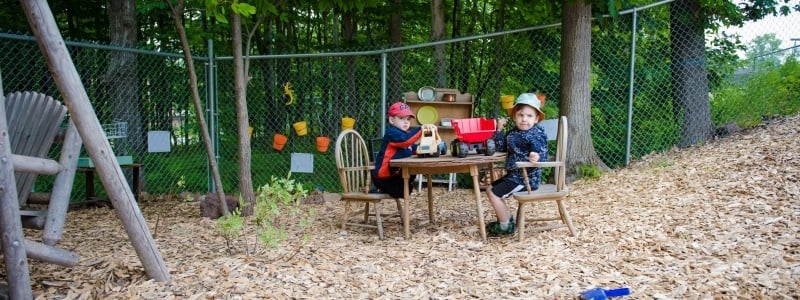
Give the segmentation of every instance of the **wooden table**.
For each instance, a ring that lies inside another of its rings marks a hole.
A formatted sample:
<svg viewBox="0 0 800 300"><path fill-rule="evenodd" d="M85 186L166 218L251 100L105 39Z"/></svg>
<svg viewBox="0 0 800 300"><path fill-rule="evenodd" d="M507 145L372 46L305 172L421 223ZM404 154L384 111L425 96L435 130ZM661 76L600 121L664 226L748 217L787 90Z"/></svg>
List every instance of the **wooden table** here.
<svg viewBox="0 0 800 300"><path fill-rule="evenodd" d="M138 202L141 191L140 177L140 173L141 163L134 163L132 164L126 164L120 165L120 169L132 169L132 190L135 200ZM95 200L94 181L94 177L95 167L79 167L76 171L85 173L85 184L86 196L87 200Z"/></svg>
<svg viewBox="0 0 800 300"><path fill-rule="evenodd" d="M459 158L449 155L437 157L424 158L412 157L400 159L394 159L390 161L390 166L401 168L404 181L404 204L402 209L404 233L406 239L410 238L409 196L409 180L413 174L424 174L428 176L428 202L429 218L432 223L434 220L432 182L429 177L433 174L454 173L469 173L473 181L473 190L475 197L479 231L484 242L487 238L484 222L482 199L482 193L479 184L479 172L482 167L487 167L490 171L494 163L506 160L506 153L496 153L491 156L472 154L464 158ZM493 176L492 171L489 176Z"/></svg>

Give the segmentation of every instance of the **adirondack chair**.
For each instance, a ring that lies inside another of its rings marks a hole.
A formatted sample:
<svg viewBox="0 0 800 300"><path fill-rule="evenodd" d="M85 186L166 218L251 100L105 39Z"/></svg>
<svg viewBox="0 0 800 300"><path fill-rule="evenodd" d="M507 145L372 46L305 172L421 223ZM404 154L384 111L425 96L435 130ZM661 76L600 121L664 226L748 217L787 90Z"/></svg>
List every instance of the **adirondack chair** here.
<svg viewBox="0 0 800 300"><path fill-rule="evenodd" d="M0 227L3 233L2 247L9 283L13 290L12 295L20 295L20 288L23 296L29 294L29 277L26 259L32 258L55 264L66 266L77 265L78 255L70 251L53 247L60 239L66 215L78 157L82 142L75 125L70 121L63 135L64 143L61 148L60 161L47 159L48 152L61 129L67 110L61 103L44 94L27 92L8 94L6 98L2 96L2 88L0 84ZM30 192L37 174L55 175L54 185L47 211L42 213L21 210ZM44 229L43 243L26 239L22 232L23 223Z"/></svg>

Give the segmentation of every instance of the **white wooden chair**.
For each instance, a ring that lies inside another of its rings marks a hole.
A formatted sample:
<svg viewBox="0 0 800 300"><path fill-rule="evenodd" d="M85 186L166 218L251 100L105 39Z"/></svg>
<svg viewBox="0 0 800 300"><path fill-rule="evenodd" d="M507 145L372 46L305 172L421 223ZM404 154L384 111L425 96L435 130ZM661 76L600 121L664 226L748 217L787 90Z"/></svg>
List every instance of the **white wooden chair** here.
<svg viewBox="0 0 800 300"><path fill-rule="evenodd" d="M542 226L528 228L534 231L540 231L558 228L567 227L573 237L577 235L564 202L567 198L569 193L566 183L566 163L568 139L568 124L566 116L562 116L558 119L544 120L539 125L544 127L549 140L555 139L557 148L552 160L547 162L519 162L515 164L523 170L523 175L527 178L527 168L537 167L542 168L553 168L554 184L541 184L537 190L532 191L528 182L526 180L526 190L512 195L518 201L517 220L518 237L520 242L524 240L526 222L560 221L556 222L550 222ZM527 204L534 202L551 202L555 202L558 209L558 216L543 216L539 214L531 218L526 218L525 208ZM558 129L553 133L554 127Z"/></svg>
<svg viewBox="0 0 800 300"><path fill-rule="evenodd" d="M370 155L364 139L354 130L350 129L341 132L336 140L335 151L336 163L342 188L342 199L345 203L344 211L341 228L345 231L347 225L377 229L380 238L384 238L383 220L382 205L383 200L395 199L398 211L398 216L402 216L402 208L400 200L384 193L370 193L371 183L371 172L375 167L370 161ZM353 202L364 203L364 222L350 222L351 206ZM369 216L375 216L375 225L369 223ZM374 213L370 213L370 204L374 204Z"/></svg>

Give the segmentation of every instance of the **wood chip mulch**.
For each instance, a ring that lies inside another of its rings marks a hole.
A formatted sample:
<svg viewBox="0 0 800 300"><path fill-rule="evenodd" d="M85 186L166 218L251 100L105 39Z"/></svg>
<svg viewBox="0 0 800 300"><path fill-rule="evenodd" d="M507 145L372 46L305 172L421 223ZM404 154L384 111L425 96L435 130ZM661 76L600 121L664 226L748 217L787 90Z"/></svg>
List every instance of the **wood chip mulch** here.
<svg viewBox="0 0 800 300"><path fill-rule="evenodd" d="M404 239L399 218L385 220L386 238L381 241L373 230L354 228L344 232L338 228L343 203L330 197L303 205L317 213L307 238L294 231L277 249L253 248L254 233L237 242L234 254L228 254L225 240L214 231L214 221L200 217L197 202L186 202L179 199L141 201L140 206L171 274L171 283L149 281L114 210L102 207L70 211L60 247L77 253L81 259L76 267L66 267L30 260L32 287L37 299L146 299L375 298L450 299L481 298L574 299L580 292L595 287L630 287L632 299L800 299L800 154L800 117L796 116L763 125L698 146L651 155L596 179L573 182L568 207L580 235L572 238L566 229L526 233L527 240L520 244L515 236L480 241L471 190L461 188L452 192L437 186L436 224L428 222L425 193L417 194L412 202L412 239ZM554 212L554 206L540 205L533 211ZM490 206L485 201L487 222L495 219ZM27 237L38 241L40 232L26 230ZM392 202L385 202L384 210L397 211Z"/></svg>

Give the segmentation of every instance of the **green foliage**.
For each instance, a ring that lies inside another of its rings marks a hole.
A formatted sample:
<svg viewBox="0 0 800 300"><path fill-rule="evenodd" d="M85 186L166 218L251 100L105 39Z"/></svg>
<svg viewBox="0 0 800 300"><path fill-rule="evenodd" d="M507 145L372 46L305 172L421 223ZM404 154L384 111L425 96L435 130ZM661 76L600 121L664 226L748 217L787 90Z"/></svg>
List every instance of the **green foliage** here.
<svg viewBox="0 0 800 300"><path fill-rule="evenodd" d="M597 164L593 163L589 164L582 164L578 166L578 170L577 171L578 175L582 178L594 179L598 179L603 173L603 171L599 168Z"/></svg>
<svg viewBox="0 0 800 300"><path fill-rule="evenodd" d="M256 204L254 213L259 239L265 246L275 248L288 237L287 228L296 228L303 231L310 226L314 214L314 210L303 211L300 206L301 200L309 194L302 184L294 181L289 173L286 178L279 178L272 176L271 181L260 188L256 197Z"/></svg>
<svg viewBox="0 0 800 300"><path fill-rule="evenodd" d="M783 65L766 69L759 69L728 82L713 92L711 102L712 120L715 127L734 120L739 127L745 128L754 126L761 123L763 117L795 115L800 109L800 101L796 101L800 95L800 65L795 57L789 57Z"/></svg>
<svg viewBox="0 0 800 300"><path fill-rule="evenodd" d="M656 169L662 168L670 166L674 164L674 161L670 160L666 158L661 158L659 159L654 161L650 163L651 168Z"/></svg>
<svg viewBox="0 0 800 300"><path fill-rule="evenodd" d="M244 228L245 220L241 214L241 208L248 204L243 202L241 198L240 198L238 207L229 214L218 218L215 223L215 230L225 238L228 253L232 254L233 247L232 243L241 236Z"/></svg>
<svg viewBox="0 0 800 300"><path fill-rule="evenodd" d="M226 240L230 254L232 250L232 241L244 235L245 224L249 221L254 222L256 238L261 244L268 248L274 248L290 237L290 230L298 230L303 233L303 243L307 240L307 230L313 224L314 210L303 210L301 206L301 200L309 194L302 184L291 179L291 173L284 178L271 177L270 182L259 188L256 198L254 210L252 218L241 216L241 207L247 204L240 199L239 206L231 213L218 219L215 228Z"/></svg>

